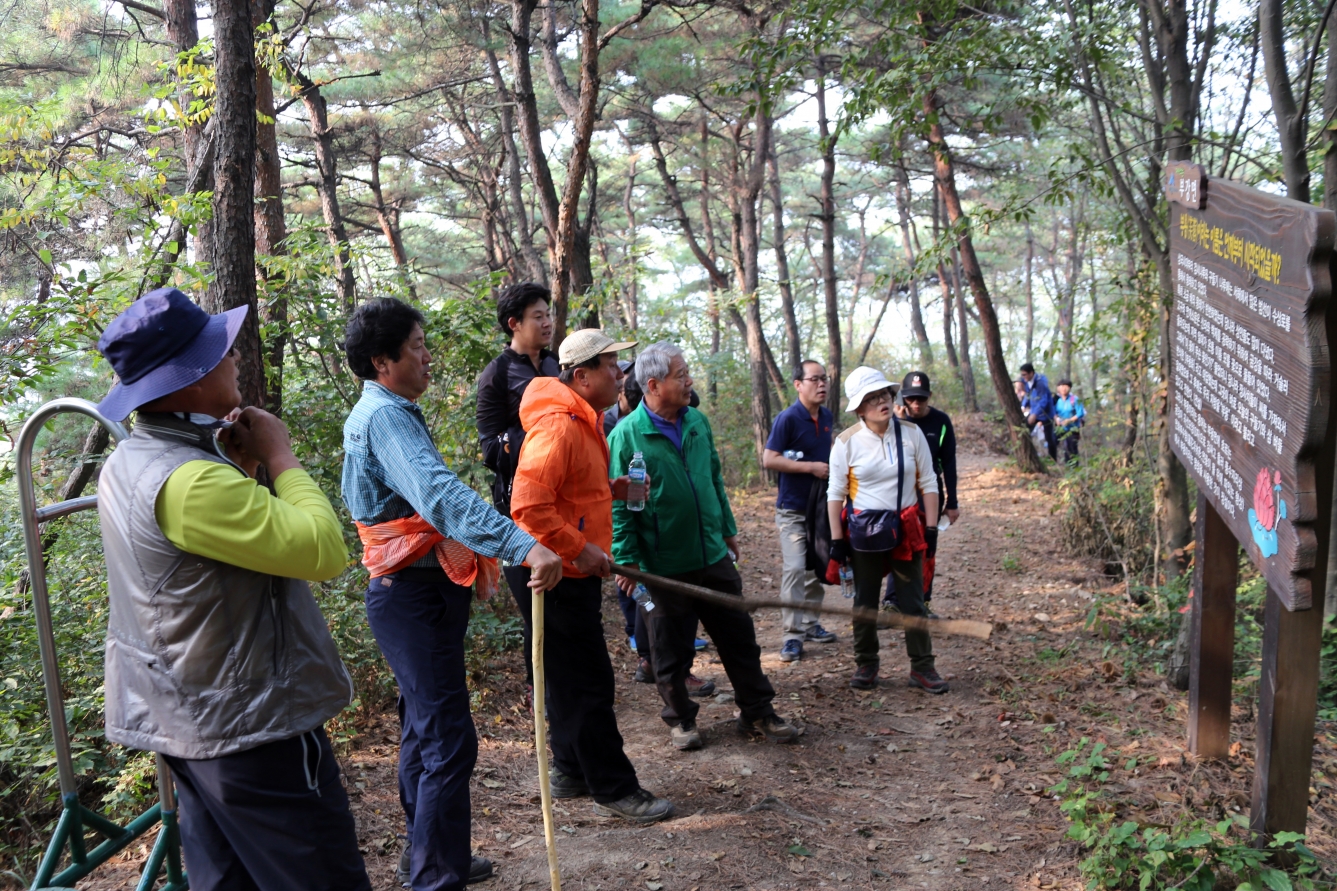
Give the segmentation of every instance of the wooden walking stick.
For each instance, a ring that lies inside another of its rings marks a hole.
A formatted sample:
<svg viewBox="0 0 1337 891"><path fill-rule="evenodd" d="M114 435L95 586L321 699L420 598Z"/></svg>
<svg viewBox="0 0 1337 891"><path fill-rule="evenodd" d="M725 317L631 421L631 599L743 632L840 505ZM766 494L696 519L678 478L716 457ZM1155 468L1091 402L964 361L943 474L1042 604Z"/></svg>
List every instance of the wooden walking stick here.
<svg viewBox="0 0 1337 891"><path fill-rule="evenodd" d="M961 635L984 640L989 639L993 629L992 623L966 619L933 619L894 612L880 612L875 609L803 604L804 610L844 616L860 621L874 623L879 626L929 632L935 634ZM656 575L614 563L610 565L613 572L643 583L649 587L671 592L740 611L752 612L758 609L774 609L789 608L794 605L782 601L739 597Z"/></svg>
<svg viewBox="0 0 1337 891"><path fill-rule="evenodd" d="M549 771L545 706L544 634L545 590L532 588L532 633L533 697L532 710L534 715L535 735L541 798L541 807L552 891L560 891L561 885L554 834L551 791Z"/></svg>

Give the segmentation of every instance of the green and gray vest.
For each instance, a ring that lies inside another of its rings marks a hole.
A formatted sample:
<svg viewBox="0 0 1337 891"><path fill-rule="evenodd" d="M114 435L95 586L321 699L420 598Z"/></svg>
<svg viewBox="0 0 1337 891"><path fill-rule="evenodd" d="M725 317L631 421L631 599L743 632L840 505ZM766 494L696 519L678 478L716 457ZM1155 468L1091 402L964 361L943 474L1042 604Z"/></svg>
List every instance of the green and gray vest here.
<svg viewBox="0 0 1337 891"><path fill-rule="evenodd" d="M181 551L166 538L156 522L155 505L159 490L178 466L201 459L230 464L216 453L208 430L168 414L141 415L130 438L118 445L103 467L99 482L99 512L108 579L110 612L105 659L105 728L110 742L187 759L206 759L242 751L312 730L342 710L352 698L352 683L309 588L305 581L274 577Z"/></svg>

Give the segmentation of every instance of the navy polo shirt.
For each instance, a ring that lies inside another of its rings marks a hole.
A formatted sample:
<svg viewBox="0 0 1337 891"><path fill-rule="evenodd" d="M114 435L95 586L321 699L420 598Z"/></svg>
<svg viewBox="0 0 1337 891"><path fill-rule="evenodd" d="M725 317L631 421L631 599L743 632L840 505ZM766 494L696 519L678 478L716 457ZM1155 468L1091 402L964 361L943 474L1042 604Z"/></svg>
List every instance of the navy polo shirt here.
<svg viewBox="0 0 1337 891"><path fill-rule="evenodd" d="M799 400L777 416L765 447L780 454L790 450L801 451L803 455L802 461L828 462L832 444L833 415L825 406L821 406L816 420ZM810 490L815 479L812 474L780 472L777 508L806 512Z"/></svg>

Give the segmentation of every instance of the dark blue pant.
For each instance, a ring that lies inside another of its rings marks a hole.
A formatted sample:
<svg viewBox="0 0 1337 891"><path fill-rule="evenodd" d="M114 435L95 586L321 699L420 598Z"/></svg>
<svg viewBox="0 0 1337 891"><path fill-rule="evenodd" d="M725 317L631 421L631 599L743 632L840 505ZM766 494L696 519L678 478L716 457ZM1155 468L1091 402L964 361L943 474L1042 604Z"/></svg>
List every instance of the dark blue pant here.
<svg viewBox="0 0 1337 891"><path fill-rule="evenodd" d="M634 769L624 751L614 711L615 680L603 632L601 578L565 578L545 595L545 642L544 663L547 686L547 706L551 731L549 737L554 766L565 775L585 781L595 802L609 803L638 790L639 786Z"/></svg>
<svg viewBox="0 0 1337 891"><path fill-rule="evenodd" d="M470 866L471 811L469 782L477 757L477 738L471 714L465 676L464 640L473 592L450 581L440 569L409 569L370 581L366 602L369 625L398 682L401 737L398 779L411 848L411 884L413 891L456 891L463 888Z"/></svg>
<svg viewBox="0 0 1337 891"><path fill-rule="evenodd" d="M200 891L287 891L298 888L314 891L371 891L357 841L355 827L334 755L322 728L296 736L218 758L194 760L166 757L177 785L183 854L191 888Z"/></svg>

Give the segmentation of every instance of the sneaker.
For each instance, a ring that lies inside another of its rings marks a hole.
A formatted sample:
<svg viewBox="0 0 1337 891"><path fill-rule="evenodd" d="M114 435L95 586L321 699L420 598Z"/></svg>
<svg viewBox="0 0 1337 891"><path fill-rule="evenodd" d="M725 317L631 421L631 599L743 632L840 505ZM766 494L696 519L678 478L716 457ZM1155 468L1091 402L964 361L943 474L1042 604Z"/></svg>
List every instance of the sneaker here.
<svg viewBox="0 0 1337 891"><path fill-rule="evenodd" d="M937 619L941 617L933 611L931 607L926 604L925 610L924 617L931 619Z"/></svg>
<svg viewBox="0 0 1337 891"><path fill-rule="evenodd" d="M672 803L667 799L657 797L642 787L634 792L616 801L605 803L595 803L593 809L595 814L601 816L614 816L640 823L653 823L667 818L675 812Z"/></svg>
<svg viewBox="0 0 1337 891"><path fill-rule="evenodd" d="M929 669L923 672L911 670L908 681L908 687L918 687L932 694L942 694L948 692L950 688L947 681L938 674L935 669Z"/></svg>
<svg viewBox="0 0 1337 891"><path fill-rule="evenodd" d="M568 776L554 768L549 771L550 790L553 798L558 799L569 799L589 796L589 790L584 780Z"/></svg>
<svg viewBox="0 0 1337 891"><path fill-rule="evenodd" d="M634 676L634 680L641 683L654 684L655 680L650 662L646 659L640 659L637 669Z"/></svg>
<svg viewBox="0 0 1337 891"><path fill-rule="evenodd" d="M804 640L809 642L828 643L834 643L837 639L837 635L829 631L818 623L814 623L805 633Z"/></svg>
<svg viewBox="0 0 1337 891"><path fill-rule="evenodd" d="M785 662L792 662L801 660L803 651L802 642L796 639L792 639L784 642L780 655L780 659Z"/></svg>
<svg viewBox="0 0 1337 891"><path fill-rule="evenodd" d="M671 739L674 746L681 751L697 750L703 747L703 741L701 735L696 726L695 722L684 722L671 728Z"/></svg>
<svg viewBox="0 0 1337 891"><path fill-rule="evenodd" d="M477 856L472 856L469 872L465 882L466 885L480 883L493 877L493 864L489 859ZM395 872L395 877L402 887L410 887L411 881L410 875L411 869L410 851L411 843L406 843L404 850L401 854Z"/></svg>
<svg viewBox="0 0 1337 891"><path fill-rule="evenodd" d="M849 687L856 689L874 689L878 683L878 664L874 664L858 666L849 681Z"/></svg>
<svg viewBox="0 0 1337 891"><path fill-rule="evenodd" d="M711 680L703 680L697 677L693 674L689 673L686 679L686 684L689 695L695 697L708 697L713 695L716 690L716 684Z"/></svg>
<svg viewBox="0 0 1337 891"><path fill-rule="evenodd" d="M698 638L694 638L694 647L696 651L702 651L706 649L709 643L706 639Z"/></svg>
<svg viewBox="0 0 1337 891"><path fill-rule="evenodd" d="M750 736L762 735L768 740L779 743L786 743L791 742L799 736L799 729L775 714L770 714L762 718L751 721L746 720L740 716L737 721L740 732Z"/></svg>

